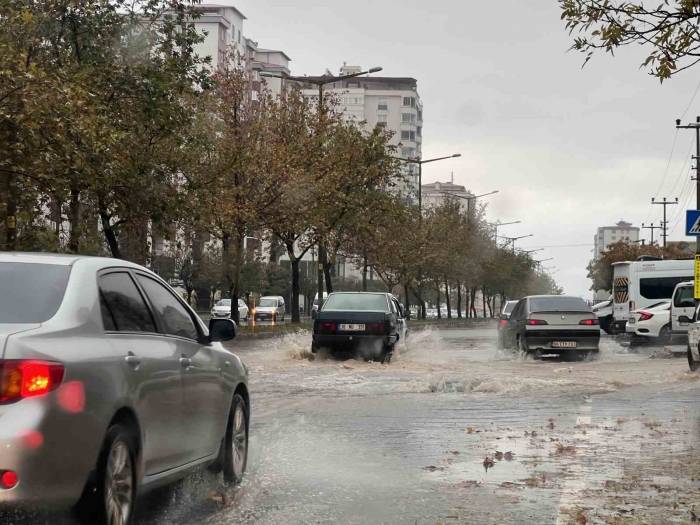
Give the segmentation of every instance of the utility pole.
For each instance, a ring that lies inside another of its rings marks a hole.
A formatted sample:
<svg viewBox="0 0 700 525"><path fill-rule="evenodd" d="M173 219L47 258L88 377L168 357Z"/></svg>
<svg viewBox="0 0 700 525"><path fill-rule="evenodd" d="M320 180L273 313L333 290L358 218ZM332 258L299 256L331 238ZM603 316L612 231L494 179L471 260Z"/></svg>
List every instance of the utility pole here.
<svg viewBox="0 0 700 525"><path fill-rule="evenodd" d="M650 225L646 225L642 222L642 228L645 229L649 229L651 233L650 234L651 236L650 243L653 247L654 243L654 231L662 229L662 225L656 226L652 222Z"/></svg>
<svg viewBox="0 0 700 525"><path fill-rule="evenodd" d="M696 122L685 125L681 125L681 119L676 119L676 129L694 129L696 134L696 154L694 158L696 162L695 167L696 175L695 179L696 183L696 209L700 211L700 116L696 116ZM700 236L696 238L696 255L700 255ZM700 302L696 300L696 304L700 304Z"/></svg>
<svg viewBox="0 0 700 525"><path fill-rule="evenodd" d="M672 205L678 204L678 197L675 198L675 201L668 201L666 197L663 198L663 201L656 201L653 196L651 200L652 205L659 205L663 206L663 218L662 227L663 247L665 248L667 244L667 206Z"/></svg>

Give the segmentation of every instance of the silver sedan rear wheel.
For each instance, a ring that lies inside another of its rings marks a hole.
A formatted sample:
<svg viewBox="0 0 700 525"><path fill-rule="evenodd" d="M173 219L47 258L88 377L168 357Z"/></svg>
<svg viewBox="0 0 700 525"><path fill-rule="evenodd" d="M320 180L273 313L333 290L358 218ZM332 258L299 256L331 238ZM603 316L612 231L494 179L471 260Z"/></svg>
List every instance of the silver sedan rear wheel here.
<svg viewBox="0 0 700 525"><path fill-rule="evenodd" d="M123 440L114 441L108 457L105 474L104 487L106 518L107 525L126 525L129 521L133 504L133 465L128 444Z"/></svg>
<svg viewBox="0 0 700 525"><path fill-rule="evenodd" d="M242 481L247 465L248 443L248 422L247 407L244 400L240 395L236 394L233 399L227 431L225 443L224 478L226 482L239 483Z"/></svg>

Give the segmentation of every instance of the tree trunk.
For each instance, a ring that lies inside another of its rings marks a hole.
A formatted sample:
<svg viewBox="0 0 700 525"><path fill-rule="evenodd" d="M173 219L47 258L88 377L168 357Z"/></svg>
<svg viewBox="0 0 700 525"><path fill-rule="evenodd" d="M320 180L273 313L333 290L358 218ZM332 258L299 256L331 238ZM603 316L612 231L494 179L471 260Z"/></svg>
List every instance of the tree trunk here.
<svg viewBox="0 0 700 525"><path fill-rule="evenodd" d="M299 302L300 284L299 267L300 261L296 258L291 261L292 283L292 298L291 296L292 320L293 323L299 323L300 319Z"/></svg>
<svg viewBox="0 0 700 525"><path fill-rule="evenodd" d="M362 291L367 291L367 280L368 262L366 254L363 258L362 280ZM407 288L406 286L406 290L407 292Z"/></svg>
<svg viewBox="0 0 700 525"><path fill-rule="evenodd" d="M486 315L486 310L487 306L486 305L487 297L485 288L482 287L482 300L483 316L484 318L488 317Z"/></svg>
<svg viewBox="0 0 700 525"><path fill-rule="evenodd" d="M472 288L471 288L470 292L471 298L471 310L473 315L472 315L475 320L478 316L475 304L477 290L476 286Z"/></svg>
<svg viewBox="0 0 700 525"><path fill-rule="evenodd" d="M332 279L331 272L333 265L333 263L329 261L326 256L326 260L323 263L323 269L326 291L328 294L332 293L333 289Z"/></svg>
<svg viewBox="0 0 700 525"><path fill-rule="evenodd" d="M292 323L300 323L299 303L300 283L300 260L295 256L294 249L294 242L287 242L285 244L290 262L291 270L292 287L291 294L291 299Z"/></svg>
<svg viewBox="0 0 700 525"><path fill-rule="evenodd" d="M442 318L441 311L441 298L440 283L436 281L437 299L437 318L440 319Z"/></svg>
<svg viewBox="0 0 700 525"><path fill-rule="evenodd" d="M70 191L69 214L70 228L69 251L72 253L79 253L80 249L80 243L82 235L82 210L80 200L80 190L76 187L73 184Z"/></svg>
<svg viewBox="0 0 700 525"><path fill-rule="evenodd" d="M404 288L405 300L404 302L405 312L406 319L410 319L411 314L410 309L410 303L409 288L408 284L404 284Z"/></svg>
<svg viewBox="0 0 700 525"><path fill-rule="evenodd" d="M17 207L17 201L16 188L14 182L14 176L7 172L5 179L5 195L7 196L5 222L6 234L5 245L7 251L16 251L17 229L17 223L16 219Z"/></svg>
<svg viewBox="0 0 700 525"><path fill-rule="evenodd" d="M240 323L240 316L238 306L238 298L240 294L240 288L241 274L244 256L245 232L239 228L236 233L235 246L236 250L235 257L235 266L233 270L233 290L231 296L231 314L236 323Z"/></svg>
<svg viewBox="0 0 700 525"><path fill-rule="evenodd" d="M100 208L99 213L105 238L113 258L121 259L122 257L117 236L111 223L111 218L104 208Z"/></svg>
<svg viewBox="0 0 700 525"><path fill-rule="evenodd" d="M450 296L449 284L447 280L445 280L445 292L447 311L447 317L448 319L452 319Z"/></svg>
<svg viewBox="0 0 700 525"><path fill-rule="evenodd" d="M461 284L458 280L457 285L457 310L458 318L462 319L462 297L461 288Z"/></svg>

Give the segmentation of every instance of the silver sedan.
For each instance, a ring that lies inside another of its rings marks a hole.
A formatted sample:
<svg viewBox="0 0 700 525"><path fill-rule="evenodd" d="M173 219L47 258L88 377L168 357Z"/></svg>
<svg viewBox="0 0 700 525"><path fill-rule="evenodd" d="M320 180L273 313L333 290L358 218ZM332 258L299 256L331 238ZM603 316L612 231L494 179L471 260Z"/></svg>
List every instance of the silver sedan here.
<svg viewBox="0 0 700 525"><path fill-rule="evenodd" d="M117 525L129 523L137 494L180 478L194 468L204 465L222 473L226 482L239 483L246 468L250 409L246 366L220 343L235 337L235 323L229 319L213 319L207 329L200 319L162 279L141 266L114 259L35 254L0 254L0 508L28 506L75 505L85 522Z"/></svg>

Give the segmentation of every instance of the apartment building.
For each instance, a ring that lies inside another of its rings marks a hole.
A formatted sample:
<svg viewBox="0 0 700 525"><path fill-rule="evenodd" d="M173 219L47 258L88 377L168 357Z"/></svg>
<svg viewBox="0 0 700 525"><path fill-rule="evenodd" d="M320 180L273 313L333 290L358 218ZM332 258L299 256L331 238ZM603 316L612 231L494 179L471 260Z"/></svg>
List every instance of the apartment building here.
<svg viewBox="0 0 700 525"><path fill-rule="evenodd" d="M403 158L421 158L422 149L423 108L417 88L417 80L409 77L388 77L373 75L365 75L326 84L325 89L338 103L338 110L342 112L345 118L372 129L376 126L381 126L393 133L390 143L397 147L397 154ZM407 163L404 167L406 180L397 190L410 202L417 202L418 186L418 169L416 165ZM340 68L339 76L359 73L364 70L359 66L349 66L345 64ZM306 84L303 90L305 96L317 98L319 90L311 84ZM323 78L331 79L334 75L328 70ZM308 77L315 80L320 77Z"/></svg>
<svg viewBox="0 0 700 525"><path fill-rule="evenodd" d="M635 242L639 241L640 228L622 220L612 226L607 226L599 227L594 238L594 258L599 258L604 251L611 245L621 241L630 242Z"/></svg>

